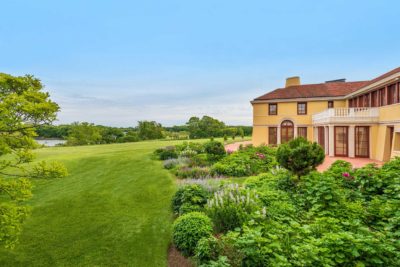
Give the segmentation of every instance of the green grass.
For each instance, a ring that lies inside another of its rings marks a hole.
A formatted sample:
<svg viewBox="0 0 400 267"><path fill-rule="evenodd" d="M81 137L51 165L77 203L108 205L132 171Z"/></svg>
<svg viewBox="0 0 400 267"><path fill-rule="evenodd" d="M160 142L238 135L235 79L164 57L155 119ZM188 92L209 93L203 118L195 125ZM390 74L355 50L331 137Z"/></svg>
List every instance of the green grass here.
<svg viewBox="0 0 400 267"><path fill-rule="evenodd" d="M35 181L34 196L29 202L33 212L26 222L19 243L14 250L0 250L0 266L167 266L167 250L170 240L172 218L170 208L170 201L176 186L173 178L168 171L163 169L160 162L151 159L150 155L155 148L178 143L178 142L155 141L124 144L76 147L43 148L37 151L39 159L62 161L67 167L70 175L63 179Z"/></svg>

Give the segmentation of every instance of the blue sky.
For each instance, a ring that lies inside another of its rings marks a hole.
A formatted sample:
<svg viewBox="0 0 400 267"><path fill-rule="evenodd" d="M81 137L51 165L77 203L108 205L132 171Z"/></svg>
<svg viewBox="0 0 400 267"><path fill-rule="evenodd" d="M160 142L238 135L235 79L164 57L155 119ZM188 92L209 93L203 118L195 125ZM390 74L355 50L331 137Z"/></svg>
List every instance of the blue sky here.
<svg viewBox="0 0 400 267"><path fill-rule="evenodd" d="M53 98L61 107L58 123L85 121L114 126L133 126L139 120L157 120L165 125L182 124L192 115L200 116L208 114L231 124L252 124L250 100L273 89L283 86L286 76L300 75L303 83L314 83L340 78L351 80L361 80L370 79L400 65L400 1L394 1L231 1L220 0L184 1L114 1L89 0L37 1L2 0L0 22L0 71L15 75L32 74L40 78Z"/></svg>

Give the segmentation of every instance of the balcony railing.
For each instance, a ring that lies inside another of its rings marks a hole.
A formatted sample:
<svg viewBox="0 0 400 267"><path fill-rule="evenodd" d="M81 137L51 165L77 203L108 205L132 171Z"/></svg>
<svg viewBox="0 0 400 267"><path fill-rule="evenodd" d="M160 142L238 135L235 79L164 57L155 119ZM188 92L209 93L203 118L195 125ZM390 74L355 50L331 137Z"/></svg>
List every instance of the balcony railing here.
<svg viewBox="0 0 400 267"><path fill-rule="evenodd" d="M367 107L365 108L330 108L322 112L312 115L313 123L317 124L334 123L361 123L359 122L370 123L377 122L379 115L379 108L374 108Z"/></svg>

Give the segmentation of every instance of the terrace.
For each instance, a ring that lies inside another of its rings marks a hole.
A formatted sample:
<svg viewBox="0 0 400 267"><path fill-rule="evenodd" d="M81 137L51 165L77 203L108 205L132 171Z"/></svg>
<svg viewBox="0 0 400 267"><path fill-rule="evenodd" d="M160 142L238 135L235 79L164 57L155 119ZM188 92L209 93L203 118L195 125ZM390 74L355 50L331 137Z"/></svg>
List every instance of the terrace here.
<svg viewBox="0 0 400 267"><path fill-rule="evenodd" d="M355 108L331 108L327 109L322 112L314 114L312 118L314 124L320 124L343 123L373 123L378 121L379 113L379 109L374 107L359 107Z"/></svg>

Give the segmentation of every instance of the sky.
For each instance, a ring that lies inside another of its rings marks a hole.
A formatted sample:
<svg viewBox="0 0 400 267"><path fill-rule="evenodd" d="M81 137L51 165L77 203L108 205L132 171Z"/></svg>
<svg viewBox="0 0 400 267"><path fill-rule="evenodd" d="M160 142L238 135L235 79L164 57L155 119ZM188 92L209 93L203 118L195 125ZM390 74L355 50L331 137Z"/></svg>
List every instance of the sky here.
<svg viewBox="0 0 400 267"><path fill-rule="evenodd" d="M204 0L200 1L176 0L163 1L81 0L34 0L1 0L0 33L0 71L14 75L31 74L41 79L51 96L61 107L56 124L84 121L113 126L135 126L138 120L155 120L166 126L185 123L192 116L210 115L232 125L252 125L251 100L269 91L283 86L287 77L300 75L302 83L317 83L345 77L348 81L367 80L400 66L400 1L341 0L297 1L293 0L267 1Z"/></svg>

